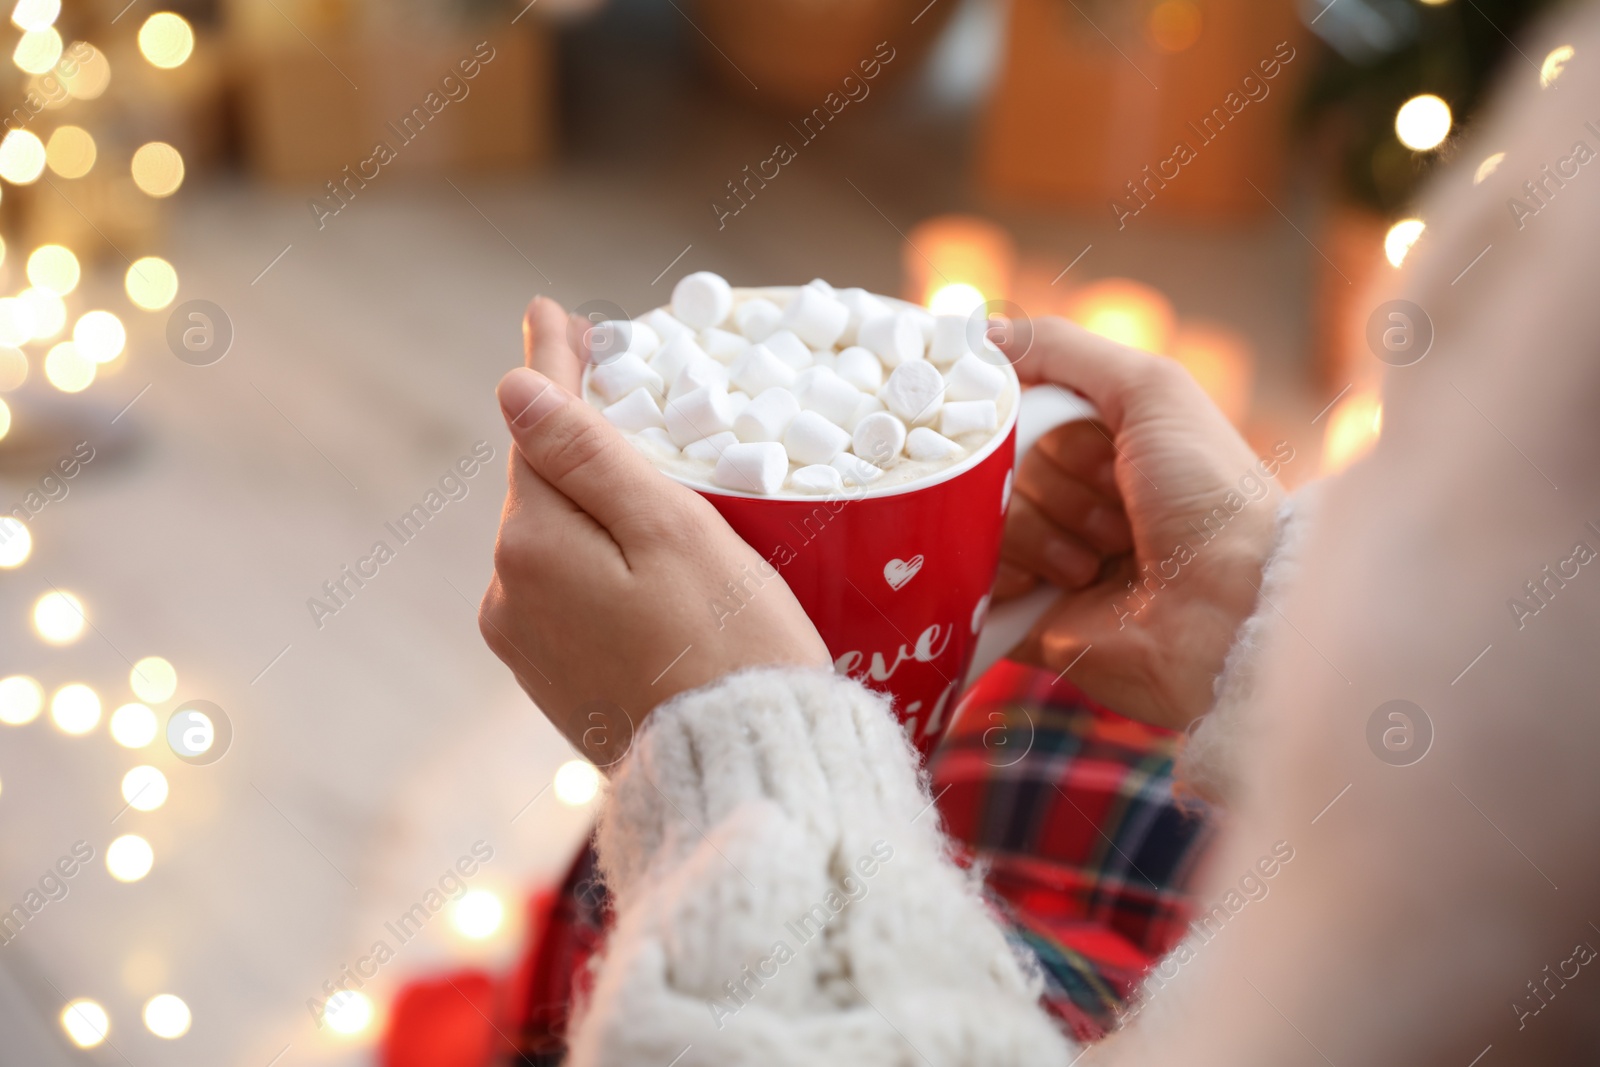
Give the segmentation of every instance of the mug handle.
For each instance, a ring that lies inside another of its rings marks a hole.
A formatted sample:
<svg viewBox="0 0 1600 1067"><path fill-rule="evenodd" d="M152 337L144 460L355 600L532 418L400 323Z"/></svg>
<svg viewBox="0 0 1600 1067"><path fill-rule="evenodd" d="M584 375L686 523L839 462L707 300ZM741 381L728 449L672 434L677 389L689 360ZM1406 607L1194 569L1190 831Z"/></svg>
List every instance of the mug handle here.
<svg viewBox="0 0 1600 1067"><path fill-rule="evenodd" d="M972 663L962 687L968 687L995 663L1006 656L1021 642L1060 595L1060 590L1048 585L990 610L980 632ZM1098 417L1098 412L1086 398L1059 386L1045 383L1031 388L1021 395L1016 433L1016 463L1046 432L1072 421Z"/></svg>

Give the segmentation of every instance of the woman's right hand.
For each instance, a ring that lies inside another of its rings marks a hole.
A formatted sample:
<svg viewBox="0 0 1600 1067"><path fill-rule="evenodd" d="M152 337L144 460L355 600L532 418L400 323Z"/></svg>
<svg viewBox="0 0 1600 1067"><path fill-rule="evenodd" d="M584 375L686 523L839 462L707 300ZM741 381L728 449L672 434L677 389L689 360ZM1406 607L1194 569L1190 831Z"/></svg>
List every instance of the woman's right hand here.
<svg viewBox="0 0 1600 1067"><path fill-rule="evenodd" d="M1062 596L1035 628L1018 656L1054 672L1071 668L1070 678L1092 698L1134 718L1180 731L1210 708L1214 683L1238 628L1256 604L1263 565L1271 548L1281 491L1271 476L1294 452L1260 460L1188 373L1176 361L1120 345L1060 318L1035 320L1031 346L996 337L1025 385L1064 386L1083 394L1100 410L1099 422L1072 422L1049 433L1020 461L1006 537L1006 566L996 593L1015 593L1037 579L1061 586Z"/></svg>

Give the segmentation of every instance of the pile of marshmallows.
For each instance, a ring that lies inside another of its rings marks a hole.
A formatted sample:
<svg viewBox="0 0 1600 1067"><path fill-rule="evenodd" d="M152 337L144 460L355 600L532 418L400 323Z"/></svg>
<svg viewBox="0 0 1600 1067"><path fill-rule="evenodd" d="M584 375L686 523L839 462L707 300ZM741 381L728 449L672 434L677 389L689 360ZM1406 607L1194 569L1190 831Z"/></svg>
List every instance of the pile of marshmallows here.
<svg viewBox="0 0 1600 1067"><path fill-rule="evenodd" d="M783 308L760 296L738 303L729 284L717 274L697 271L676 283L669 311L657 309L634 321L604 321L589 331L591 399L641 450L661 460L686 459L712 466L711 481L726 489L770 495L784 490L808 495L843 491L846 484L868 486L904 459L948 465L997 432L1008 376L1000 367L974 354L967 334L969 319L896 309L863 289L836 289L819 279L795 290Z"/></svg>

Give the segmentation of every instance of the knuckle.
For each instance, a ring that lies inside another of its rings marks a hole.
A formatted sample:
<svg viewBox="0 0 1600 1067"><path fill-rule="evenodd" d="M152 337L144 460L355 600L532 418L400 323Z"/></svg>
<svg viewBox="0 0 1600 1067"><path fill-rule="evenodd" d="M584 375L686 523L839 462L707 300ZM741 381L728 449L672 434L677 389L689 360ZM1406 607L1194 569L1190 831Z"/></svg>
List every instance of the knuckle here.
<svg viewBox="0 0 1600 1067"><path fill-rule="evenodd" d="M611 467L610 450L615 443L607 427L595 421L583 420L552 445L546 457L545 472L549 480L558 485L572 478L605 472Z"/></svg>

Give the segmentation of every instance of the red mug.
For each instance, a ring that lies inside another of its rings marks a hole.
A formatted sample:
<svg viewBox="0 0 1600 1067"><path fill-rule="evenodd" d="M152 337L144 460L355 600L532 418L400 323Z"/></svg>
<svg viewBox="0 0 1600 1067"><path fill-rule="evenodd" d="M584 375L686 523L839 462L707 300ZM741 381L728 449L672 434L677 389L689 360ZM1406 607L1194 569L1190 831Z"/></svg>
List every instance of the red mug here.
<svg viewBox="0 0 1600 1067"><path fill-rule="evenodd" d="M724 489L703 481L671 475L709 500L735 531L772 567L728 587L718 617L736 614L776 569L796 596L833 656L836 670L892 697L896 713L913 743L925 758L947 730L973 661L999 562L1005 515L1011 494L1021 388L1009 363L996 359L1007 375L1010 400L1002 427L977 450L947 468L912 482L878 488L854 486L839 494L809 498L778 498ZM781 303L792 289L735 290L742 295L765 295ZM913 307L903 301L881 298L895 307Z"/></svg>

